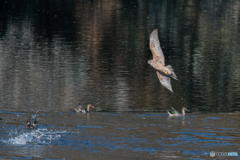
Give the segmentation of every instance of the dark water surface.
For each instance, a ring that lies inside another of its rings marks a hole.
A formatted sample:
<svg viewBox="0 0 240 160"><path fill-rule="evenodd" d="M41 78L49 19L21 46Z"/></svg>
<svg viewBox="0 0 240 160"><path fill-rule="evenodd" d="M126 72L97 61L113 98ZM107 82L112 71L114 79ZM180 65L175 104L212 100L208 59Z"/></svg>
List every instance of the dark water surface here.
<svg viewBox="0 0 240 160"><path fill-rule="evenodd" d="M44 158L95 159L180 159L184 158L207 159L210 151L233 152L239 152L240 141L239 137L240 85L240 1L236 0L177 0L117 0L49 0L0 0L0 117L4 118L0 122L0 159L26 159L34 157ZM179 79L172 82L174 93L170 92L161 86L154 71L146 62L152 57L148 47L150 31L158 27L161 43L167 63L172 65ZM193 113L185 119L169 119L164 112L172 106L179 109L186 105ZM80 103L85 104L96 104L98 110L109 112L97 112L90 115L75 114L68 111L73 107ZM39 110L40 126L37 130L29 131L23 127L27 117ZM139 111L137 112L121 112L123 111Z"/></svg>

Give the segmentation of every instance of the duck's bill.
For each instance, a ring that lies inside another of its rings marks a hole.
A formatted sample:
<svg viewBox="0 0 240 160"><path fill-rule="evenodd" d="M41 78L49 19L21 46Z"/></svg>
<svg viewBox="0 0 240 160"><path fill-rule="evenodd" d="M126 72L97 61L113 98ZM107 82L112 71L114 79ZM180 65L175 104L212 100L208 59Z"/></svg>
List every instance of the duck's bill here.
<svg viewBox="0 0 240 160"><path fill-rule="evenodd" d="M173 92L171 84L171 81L169 77L163 75L157 71L156 73L161 84L166 88L172 92Z"/></svg>

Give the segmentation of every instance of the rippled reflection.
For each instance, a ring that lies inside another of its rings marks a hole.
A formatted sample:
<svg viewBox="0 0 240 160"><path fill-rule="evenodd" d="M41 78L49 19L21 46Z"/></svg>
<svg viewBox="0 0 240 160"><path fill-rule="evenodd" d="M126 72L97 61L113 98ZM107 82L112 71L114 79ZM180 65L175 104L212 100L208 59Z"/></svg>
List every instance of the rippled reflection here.
<svg viewBox="0 0 240 160"><path fill-rule="evenodd" d="M104 110L130 111L135 110L164 110L170 106L180 107L187 105L194 111L234 111L240 109L240 58L239 53L240 49L239 20L240 2L232 0L228 1L208 0L201 1L189 0L182 1L164 0L160 1L156 0L145 1L141 0L131 1L124 0L120 1L105 0L101 1L70 0L56 1L39 0L29 1L4 0L0 2L0 109L7 110L36 111L65 110L79 102L83 103L96 103ZM170 93L160 85L152 68L148 66L147 61L151 56L148 46L148 34L155 28L159 29L160 40L164 50L167 62L173 65L180 80L173 82L174 94Z"/></svg>

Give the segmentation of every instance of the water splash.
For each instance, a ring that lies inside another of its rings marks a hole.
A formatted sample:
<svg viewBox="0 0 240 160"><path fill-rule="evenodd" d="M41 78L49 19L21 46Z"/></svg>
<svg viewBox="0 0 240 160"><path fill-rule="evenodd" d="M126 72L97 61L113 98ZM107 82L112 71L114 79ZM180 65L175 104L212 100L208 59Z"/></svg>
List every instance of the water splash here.
<svg viewBox="0 0 240 160"><path fill-rule="evenodd" d="M66 133L66 131L53 131L46 129L35 129L37 130L32 130L29 132L25 132L18 134L16 132L12 132L8 135L10 135L10 138L6 140L2 140L3 143L18 145L33 144L51 144L52 142L61 138L62 134Z"/></svg>

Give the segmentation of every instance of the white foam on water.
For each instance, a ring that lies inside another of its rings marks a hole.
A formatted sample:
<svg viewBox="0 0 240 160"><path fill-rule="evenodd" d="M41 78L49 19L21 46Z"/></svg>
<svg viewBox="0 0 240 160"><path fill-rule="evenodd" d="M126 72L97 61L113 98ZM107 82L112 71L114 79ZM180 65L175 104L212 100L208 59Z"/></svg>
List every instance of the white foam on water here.
<svg viewBox="0 0 240 160"><path fill-rule="evenodd" d="M2 140L3 143L18 145L33 144L51 144L52 142L53 141L58 139L61 138L61 135L67 132L65 131L50 131L47 129L37 129L35 130L31 130L31 131L18 134L16 134L16 130L14 133L10 133L10 138L6 140ZM14 134L15 136L12 135Z"/></svg>

